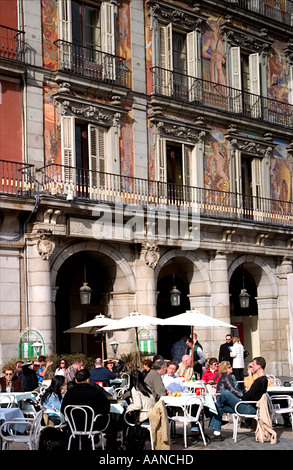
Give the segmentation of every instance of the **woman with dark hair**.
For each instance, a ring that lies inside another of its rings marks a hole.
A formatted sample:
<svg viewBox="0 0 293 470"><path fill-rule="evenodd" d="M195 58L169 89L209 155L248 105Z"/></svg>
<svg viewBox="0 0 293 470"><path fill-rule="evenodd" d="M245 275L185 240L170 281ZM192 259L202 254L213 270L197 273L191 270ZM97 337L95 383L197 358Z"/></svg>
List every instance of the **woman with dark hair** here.
<svg viewBox="0 0 293 470"><path fill-rule="evenodd" d="M61 406L64 394L66 390L65 377L61 375L54 375L50 385L45 391L42 395L40 400L42 405L47 411L49 415L50 420L55 424L60 424L60 421L64 423L64 417L61 413Z"/></svg>
<svg viewBox="0 0 293 470"><path fill-rule="evenodd" d="M60 375L64 376L65 374L65 372L68 367L68 362L67 360L62 358L60 361L59 366L55 371L55 374L53 375Z"/></svg>
<svg viewBox="0 0 293 470"><path fill-rule="evenodd" d="M131 411L135 410L140 412L139 415L139 421L142 422L148 419L148 410L152 408L155 404L155 399L150 389L144 381L142 373L138 370L131 371L130 380L130 388L132 403L128 406L127 411Z"/></svg>

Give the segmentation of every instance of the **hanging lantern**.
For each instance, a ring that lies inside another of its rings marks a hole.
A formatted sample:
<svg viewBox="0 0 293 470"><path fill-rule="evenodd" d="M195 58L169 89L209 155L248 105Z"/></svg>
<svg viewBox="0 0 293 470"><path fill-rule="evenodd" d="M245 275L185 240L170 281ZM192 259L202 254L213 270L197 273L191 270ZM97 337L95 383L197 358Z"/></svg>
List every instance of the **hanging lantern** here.
<svg viewBox="0 0 293 470"><path fill-rule="evenodd" d="M180 306L180 298L181 292L175 287L177 286L173 286L172 290L170 292L170 298L171 306L178 307L176 306Z"/></svg>
<svg viewBox="0 0 293 470"><path fill-rule="evenodd" d="M247 289L242 289L240 295L239 294L240 307L243 308L249 308L249 302L250 296L246 290Z"/></svg>
<svg viewBox="0 0 293 470"><path fill-rule="evenodd" d="M89 305L91 300L91 295L92 289L88 286L87 282L84 282L82 287L81 287L79 291L80 293L80 301L82 305Z"/></svg>

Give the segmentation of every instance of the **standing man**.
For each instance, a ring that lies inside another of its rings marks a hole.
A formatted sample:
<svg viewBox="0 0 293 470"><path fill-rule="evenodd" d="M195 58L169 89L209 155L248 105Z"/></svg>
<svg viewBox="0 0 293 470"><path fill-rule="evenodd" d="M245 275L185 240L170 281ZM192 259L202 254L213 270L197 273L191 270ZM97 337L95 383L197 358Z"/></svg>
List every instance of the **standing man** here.
<svg viewBox="0 0 293 470"><path fill-rule="evenodd" d="M186 350L186 354L190 355L193 360L193 369L196 374L201 378L203 373L202 368L206 360L202 350L201 347L197 346L198 345L193 344L192 338L188 338L186 342L187 349ZM192 355L192 350L193 352L193 358Z"/></svg>
<svg viewBox="0 0 293 470"><path fill-rule="evenodd" d="M174 343L171 350L171 355L172 361L176 361L178 364L182 361L182 357L185 353L186 347L186 341L188 338L187 336L183 336L180 340Z"/></svg>
<svg viewBox="0 0 293 470"><path fill-rule="evenodd" d="M233 345L232 337L231 334L227 334L226 337L226 343L220 345L219 354L219 363L222 363L220 362L225 361L230 362L231 359L230 354L230 349Z"/></svg>
<svg viewBox="0 0 293 470"><path fill-rule="evenodd" d="M65 384L66 384L75 380L75 378L77 371L82 370L84 367L84 361L80 358L76 358L71 366L70 366L65 370L64 374L65 380Z"/></svg>

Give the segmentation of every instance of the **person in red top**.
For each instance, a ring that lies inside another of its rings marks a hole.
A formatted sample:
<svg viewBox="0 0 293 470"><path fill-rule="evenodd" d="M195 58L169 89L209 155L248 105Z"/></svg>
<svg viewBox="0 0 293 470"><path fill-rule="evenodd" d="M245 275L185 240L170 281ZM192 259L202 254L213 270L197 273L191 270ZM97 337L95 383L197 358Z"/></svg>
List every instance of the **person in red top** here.
<svg viewBox="0 0 293 470"><path fill-rule="evenodd" d="M210 358L209 365L208 369L203 373L201 381L202 379L206 384L210 384L217 383L219 379L220 376L216 377L218 371L219 365L217 360L215 357L211 357L213 358Z"/></svg>

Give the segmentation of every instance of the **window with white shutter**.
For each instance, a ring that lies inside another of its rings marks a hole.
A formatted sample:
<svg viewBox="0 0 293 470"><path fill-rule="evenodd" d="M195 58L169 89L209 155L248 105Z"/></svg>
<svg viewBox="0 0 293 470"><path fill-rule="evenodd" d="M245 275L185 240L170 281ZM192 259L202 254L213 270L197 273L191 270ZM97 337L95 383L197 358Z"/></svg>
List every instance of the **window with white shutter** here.
<svg viewBox="0 0 293 470"><path fill-rule="evenodd" d="M173 87L172 81L173 79L173 72L172 37L172 25L171 23L166 26L160 26L160 56L161 78L161 82L159 85L162 94L164 95L171 96Z"/></svg>
<svg viewBox="0 0 293 470"><path fill-rule="evenodd" d="M189 101L193 101L201 99L200 86L200 80L195 80L201 77L201 57L199 49L199 32L193 31L187 34L187 65L188 83L188 87Z"/></svg>
<svg viewBox="0 0 293 470"><path fill-rule="evenodd" d="M261 101L260 94L261 96L260 75L260 71L259 54L255 53L249 55L249 86L250 96L251 116L255 118L260 117L261 113Z"/></svg>
<svg viewBox="0 0 293 470"><path fill-rule="evenodd" d="M241 68L241 64L240 47L231 47L230 51L231 63L231 84L232 88L231 93L231 99L232 111L236 113L242 113L242 89Z"/></svg>
<svg viewBox="0 0 293 470"><path fill-rule="evenodd" d="M75 118L70 116L71 117L63 116L61 123L61 139L62 157L63 173L62 178L63 182L67 184L74 183L75 177L74 169L75 167Z"/></svg>

